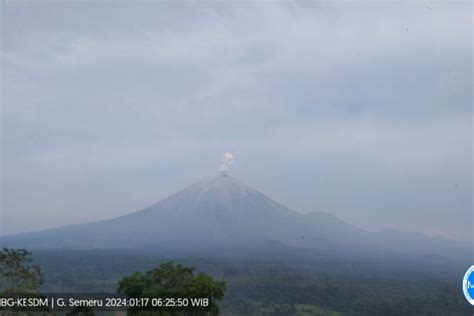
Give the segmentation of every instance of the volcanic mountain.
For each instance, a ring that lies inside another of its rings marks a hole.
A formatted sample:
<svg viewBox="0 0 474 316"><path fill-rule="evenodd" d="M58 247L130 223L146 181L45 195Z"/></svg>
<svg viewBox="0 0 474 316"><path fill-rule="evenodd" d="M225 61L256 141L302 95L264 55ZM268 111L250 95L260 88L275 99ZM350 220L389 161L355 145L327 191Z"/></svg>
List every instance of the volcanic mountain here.
<svg viewBox="0 0 474 316"><path fill-rule="evenodd" d="M186 252L212 251L218 249L264 249L269 247L329 251L353 252L394 251L427 254L451 255L467 248L462 244L445 240L435 240L422 235L391 232L370 233L349 224L330 214L319 212L304 214L294 211L278 203L233 177L222 174L202 180L156 203L136 212L112 219L90 223L68 226L36 232L0 237L1 244L11 247L22 247L30 249L159 249Z"/></svg>

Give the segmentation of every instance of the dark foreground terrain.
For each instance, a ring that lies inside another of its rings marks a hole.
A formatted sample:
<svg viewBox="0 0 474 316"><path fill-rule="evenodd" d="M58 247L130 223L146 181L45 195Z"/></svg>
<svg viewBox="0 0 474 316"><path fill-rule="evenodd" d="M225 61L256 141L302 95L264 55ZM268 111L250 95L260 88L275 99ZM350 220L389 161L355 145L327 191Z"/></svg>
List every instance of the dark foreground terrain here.
<svg viewBox="0 0 474 316"><path fill-rule="evenodd" d="M158 266L160 262L171 260L190 266L226 282L225 300L220 304L223 315L472 315L473 311L464 298L461 288L461 282L464 267L435 258L426 258L426 261L412 261L393 258L383 261L376 258L363 258L323 257L301 258L296 255L280 257L276 256L249 255L236 258L215 256L211 258L168 256L140 252L98 251L34 251L35 260L43 269L46 277L43 292L116 292L117 282L123 277L137 271L144 271Z"/></svg>

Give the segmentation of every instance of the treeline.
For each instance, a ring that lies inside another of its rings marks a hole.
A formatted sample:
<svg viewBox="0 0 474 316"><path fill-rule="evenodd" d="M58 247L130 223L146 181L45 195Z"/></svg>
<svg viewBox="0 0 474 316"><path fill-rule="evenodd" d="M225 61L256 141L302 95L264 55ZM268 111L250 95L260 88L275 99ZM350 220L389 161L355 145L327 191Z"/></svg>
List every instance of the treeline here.
<svg viewBox="0 0 474 316"><path fill-rule="evenodd" d="M323 277L306 277L299 272L297 267L290 267L289 271L276 273L275 279L270 281L259 277L257 272L250 277L245 275L232 279L226 279L228 283L225 305L226 309L252 315L259 315L259 310L268 309L269 305L282 306L296 306L289 315L300 315L300 306L316 306L325 311L321 314L338 312L348 315L472 315L473 310L464 298L460 288L460 284L426 280L415 280L411 281L392 279L375 279L365 278L349 275L343 278ZM266 304L263 308L260 303Z"/></svg>
<svg viewBox="0 0 474 316"><path fill-rule="evenodd" d="M132 304L126 308L129 315L191 316L215 316L220 315L220 311L218 301L224 298L225 282L215 280L211 277L201 272L196 272L194 267L189 267L169 261L161 263L158 267L145 272L136 272L119 280L116 285L116 291L125 298L133 299L133 302L143 302L156 301L158 304ZM38 313L56 315L51 306L40 304L40 308L29 306L28 303L15 304L16 300L27 301L32 299L48 301L41 290L44 279L44 274L40 266L35 264L31 253L25 249L16 249L2 248L0 252L0 298L11 301L10 305L0 304L0 315L10 315L19 314L26 315ZM81 305L69 308L64 312L68 316L93 316L96 312L93 307ZM88 279L95 273L81 275L81 279ZM165 305L158 303L163 301L171 302ZM198 304L188 302L203 302Z"/></svg>
<svg viewBox="0 0 474 316"><path fill-rule="evenodd" d="M226 281L226 289L224 299L220 305L223 315L457 315L472 315L472 309L463 297L459 280L434 274L432 278L404 273L404 267L390 271L385 276L371 276L372 265L366 268L346 266L343 270L334 268L332 263L322 261L316 264L304 262L284 262L256 260L182 258L176 261L205 273L217 279ZM65 260L53 253L42 253L37 257L40 264L45 267L45 288L51 292L89 289L91 292L116 290L117 282L125 276L137 271L146 271L170 259L149 255L145 255L97 252L70 252Z"/></svg>

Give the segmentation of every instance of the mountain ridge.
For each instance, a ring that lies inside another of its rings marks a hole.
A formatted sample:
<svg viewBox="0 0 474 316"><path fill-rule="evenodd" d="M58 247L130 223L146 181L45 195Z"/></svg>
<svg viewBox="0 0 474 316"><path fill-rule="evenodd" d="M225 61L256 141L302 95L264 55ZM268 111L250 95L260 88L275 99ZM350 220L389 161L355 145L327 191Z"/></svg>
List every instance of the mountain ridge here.
<svg viewBox="0 0 474 316"><path fill-rule="evenodd" d="M426 236L418 237L407 234L392 234L368 232L346 222L331 214L322 212L299 213L275 201L247 185L240 180L225 174L219 174L212 177L206 177L163 199L140 210L110 219L88 223L71 225L34 232L10 235L0 237L0 243L10 246L45 249L125 249L138 248L171 249L220 249L228 247L243 249L279 243L292 247L323 252L369 253L378 252L406 252L423 255L442 255L456 257L466 249L462 243L444 243ZM410 238L416 239L410 243ZM458 248L453 250L443 248Z"/></svg>

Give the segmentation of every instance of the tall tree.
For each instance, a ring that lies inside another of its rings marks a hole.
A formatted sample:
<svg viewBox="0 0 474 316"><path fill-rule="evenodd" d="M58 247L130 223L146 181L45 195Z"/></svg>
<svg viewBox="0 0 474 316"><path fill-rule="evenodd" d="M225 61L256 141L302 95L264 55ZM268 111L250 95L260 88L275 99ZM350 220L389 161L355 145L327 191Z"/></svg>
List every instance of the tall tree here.
<svg viewBox="0 0 474 316"><path fill-rule="evenodd" d="M43 283L44 277L43 273L38 265L33 265L33 259L30 252L24 249L15 249L3 248L0 252L0 289L6 293L36 293Z"/></svg>
<svg viewBox="0 0 474 316"><path fill-rule="evenodd" d="M145 273L136 273L128 277L123 278L119 283L118 291L132 298L151 298L162 299L162 306L151 306L134 308L129 311L132 313L143 313L143 311L148 311L155 315L219 315L219 309L217 301L224 298L225 284L223 281L215 281L210 277L202 273L194 274L194 268L187 267L179 264L175 265L171 262L161 264L159 268L156 268ZM191 299L208 298L209 305L198 307L193 305Z"/></svg>

